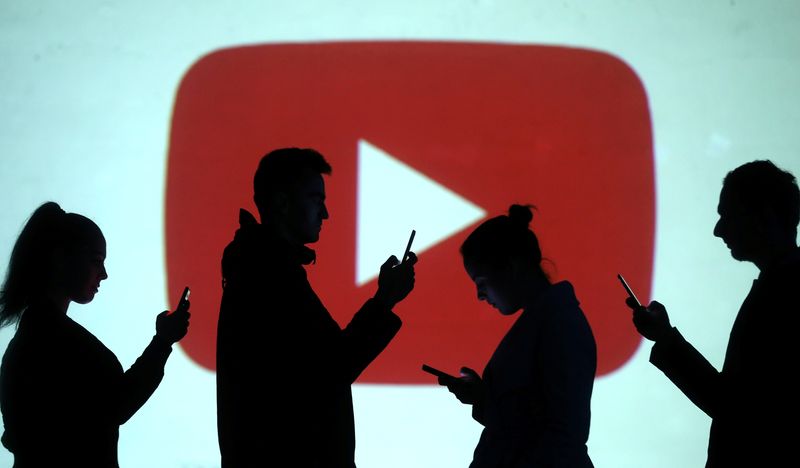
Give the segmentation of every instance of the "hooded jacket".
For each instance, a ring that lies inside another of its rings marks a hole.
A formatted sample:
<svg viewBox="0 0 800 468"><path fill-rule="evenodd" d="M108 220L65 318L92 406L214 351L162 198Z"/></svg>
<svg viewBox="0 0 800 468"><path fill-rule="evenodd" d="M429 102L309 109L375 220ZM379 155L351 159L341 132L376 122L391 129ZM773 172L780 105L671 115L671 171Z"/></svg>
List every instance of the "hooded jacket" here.
<svg viewBox="0 0 800 468"><path fill-rule="evenodd" d="M256 221L249 212L240 210L240 226L233 240L225 249L222 262L223 290L217 334L217 395L218 433L223 467L287 466L302 467L354 467L355 436L351 384L388 344L400 328L402 322L393 312L374 299L368 300L343 330L333 318L310 286L304 266L315 260L314 252L304 246L292 246Z"/></svg>

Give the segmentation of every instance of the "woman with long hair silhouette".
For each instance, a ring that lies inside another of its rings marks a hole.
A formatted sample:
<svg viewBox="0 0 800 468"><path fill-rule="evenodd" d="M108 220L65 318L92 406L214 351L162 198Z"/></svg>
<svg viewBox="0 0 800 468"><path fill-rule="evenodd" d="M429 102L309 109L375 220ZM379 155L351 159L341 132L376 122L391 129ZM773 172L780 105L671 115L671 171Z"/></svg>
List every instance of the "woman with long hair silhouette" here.
<svg viewBox="0 0 800 468"><path fill-rule="evenodd" d="M5 429L2 438L3 445L14 454L14 467L71 466L118 467L117 446L120 427L147 401L160 383L172 345L187 333L189 315L188 306L171 314L166 311L157 316L155 335L142 354L128 370L124 371L116 356L93 335L66 315L71 302L85 304L92 301L107 273L105 269L106 243L103 234L96 224L82 215L65 212L53 201L39 207L27 222L13 248L5 281L0 292L0 326L18 325L3 357L0 372L0 403Z"/></svg>

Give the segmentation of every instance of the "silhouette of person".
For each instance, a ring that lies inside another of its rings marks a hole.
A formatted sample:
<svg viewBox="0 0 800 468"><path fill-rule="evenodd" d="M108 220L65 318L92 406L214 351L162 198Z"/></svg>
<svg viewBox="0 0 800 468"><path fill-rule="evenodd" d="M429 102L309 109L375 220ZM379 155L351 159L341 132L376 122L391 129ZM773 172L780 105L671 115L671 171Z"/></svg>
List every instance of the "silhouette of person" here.
<svg viewBox="0 0 800 468"><path fill-rule="evenodd" d="M360 309L344 329L332 318L309 284L304 266L315 261L315 253L305 245L318 241L322 224L328 217L323 176L331 173L331 167L321 154L313 149L281 148L268 153L261 160L254 178L254 200L260 214L261 224L247 211L240 210L240 227L223 253L222 267L224 285L218 325L217 358L218 434L223 467L282 466L305 467L354 467L355 434L351 384L388 344L401 327L401 319L391 310L413 290L416 256L412 253L402 264L392 255L380 268L377 292Z"/></svg>
<svg viewBox="0 0 800 468"><path fill-rule="evenodd" d="M165 364L173 344L187 333L189 310L158 314L156 320L156 334L133 365L125 372L113 353L91 333L66 315L71 302L82 304L90 303L98 291L100 283L108 277L105 267L106 243L101 231L93 221L79 214L64 212L55 202L47 202L36 209L24 227L12 251L7 274L0 297L0 326L17 325L17 329L4 354L0 371L0 406L5 426L2 443L14 456L15 468L63 466L118 467L117 448L119 429L149 398L162 380Z"/></svg>
<svg viewBox="0 0 800 468"><path fill-rule="evenodd" d="M484 426L470 468L500 467L592 467L586 446L590 424L590 401L596 369L596 347L593 335L570 283L565 281L552 284L541 267L542 255L537 237L529 227L532 216L530 207L512 204L508 213L485 221L468 236L460 249L467 274L476 286L478 299L487 302L506 317L523 310L495 350L484 370L482 379L473 369L462 367L460 379L439 378L439 383L446 386L463 403L472 405L472 417Z"/></svg>
<svg viewBox="0 0 800 468"><path fill-rule="evenodd" d="M800 195L795 177L765 159L744 164L725 175L719 198L718 210L719 218L713 232L726 243L734 260L753 262L760 271L738 313L732 328L721 372L716 370L671 324L665 307L654 300L646 307L637 307L633 301L625 301L633 310L633 324L644 337L655 342L649 358L691 401L712 418L706 467L753 466L785 466L797 457L795 444L800 434L797 423L800 412L795 372L800 361L800 351L795 342L800 320L796 296L800 280L800 254L796 240L798 222L800 218Z"/></svg>

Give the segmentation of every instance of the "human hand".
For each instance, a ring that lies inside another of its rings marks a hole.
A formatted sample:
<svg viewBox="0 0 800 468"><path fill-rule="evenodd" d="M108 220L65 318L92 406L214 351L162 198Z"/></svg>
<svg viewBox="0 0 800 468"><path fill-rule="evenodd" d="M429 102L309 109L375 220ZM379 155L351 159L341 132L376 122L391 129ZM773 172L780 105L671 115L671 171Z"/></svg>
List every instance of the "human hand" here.
<svg viewBox="0 0 800 468"><path fill-rule="evenodd" d="M184 337L188 330L190 314L189 310L190 305L187 300L186 307L182 307L172 313L165 311L159 314L156 319L156 337L166 342L171 345Z"/></svg>
<svg viewBox="0 0 800 468"><path fill-rule="evenodd" d="M637 305L631 297L626 299L626 303L633 311L633 322L638 332L647 339L657 342L671 331L671 326L667 312L664 306L657 301L653 301L646 307Z"/></svg>
<svg viewBox="0 0 800 468"><path fill-rule="evenodd" d="M381 266L378 281L378 289L374 298L381 302L391 309L399 302L405 298L413 289L415 281L415 275L414 266L417 261L417 257L413 252L409 252L408 256L405 262L400 263L397 258L393 255L388 258L386 262Z"/></svg>
<svg viewBox="0 0 800 468"><path fill-rule="evenodd" d="M462 367L460 371L461 377L455 379L443 377L438 377L439 384L447 387L450 392L454 394L459 401L465 404L474 404L482 399L484 388L483 382L479 374L475 371L467 367Z"/></svg>

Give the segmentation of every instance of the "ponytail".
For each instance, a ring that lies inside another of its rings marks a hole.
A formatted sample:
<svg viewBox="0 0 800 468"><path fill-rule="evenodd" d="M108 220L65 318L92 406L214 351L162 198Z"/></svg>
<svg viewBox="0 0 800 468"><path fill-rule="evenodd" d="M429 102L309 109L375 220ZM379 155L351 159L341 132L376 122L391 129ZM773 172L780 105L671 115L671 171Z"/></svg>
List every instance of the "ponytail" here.
<svg viewBox="0 0 800 468"><path fill-rule="evenodd" d="M66 215L63 209L55 202L47 202L35 210L23 228L12 250L6 277L0 292L0 328L17 323L25 309L29 306L34 293L47 281L55 250L59 243L59 237Z"/></svg>

